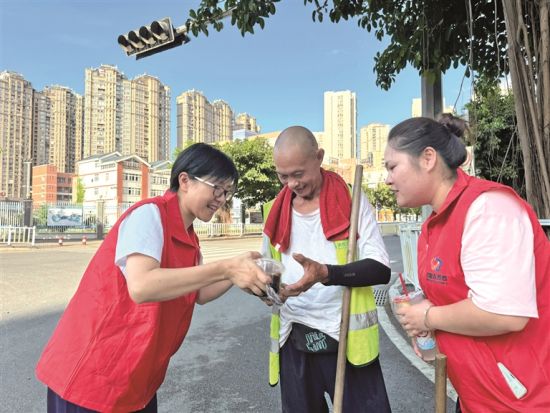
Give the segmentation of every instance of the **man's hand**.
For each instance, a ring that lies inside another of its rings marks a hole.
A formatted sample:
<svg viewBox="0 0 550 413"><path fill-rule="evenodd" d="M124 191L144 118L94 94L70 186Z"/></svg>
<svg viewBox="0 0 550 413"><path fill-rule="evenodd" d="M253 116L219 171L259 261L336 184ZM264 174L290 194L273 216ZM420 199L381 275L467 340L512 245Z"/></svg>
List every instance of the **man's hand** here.
<svg viewBox="0 0 550 413"><path fill-rule="evenodd" d="M294 253L293 258L304 267L304 274L302 278L295 283L281 287L280 292L281 299L284 301L289 297L296 296L306 291L318 282L324 282L328 281L328 269L326 265L319 263L300 254Z"/></svg>

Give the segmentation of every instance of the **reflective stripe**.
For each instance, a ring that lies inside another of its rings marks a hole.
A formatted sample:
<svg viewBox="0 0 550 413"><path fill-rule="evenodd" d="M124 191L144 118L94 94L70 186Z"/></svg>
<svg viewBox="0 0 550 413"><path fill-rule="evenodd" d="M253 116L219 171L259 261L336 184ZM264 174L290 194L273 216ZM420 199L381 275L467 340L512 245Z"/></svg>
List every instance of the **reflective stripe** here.
<svg viewBox="0 0 550 413"><path fill-rule="evenodd" d="M365 329L374 325L378 323L377 310L373 310L366 313L358 314L350 314L349 326L349 330L353 331Z"/></svg>
<svg viewBox="0 0 550 413"><path fill-rule="evenodd" d="M349 327L346 353L348 362L356 366L367 365L379 355L378 320L376 306L371 286L352 288L350 302L350 323ZM280 370L279 357L280 317L278 309L273 308L270 326L269 379L271 387L278 383ZM336 252L337 262L340 266L347 263L348 240L340 240L334 242ZM281 252L270 243L270 251L273 259L281 261ZM268 217L273 201L263 205L264 221Z"/></svg>
<svg viewBox="0 0 550 413"><path fill-rule="evenodd" d="M279 340L277 339L271 339L270 342L270 352L274 354L278 354L279 352Z"/></svg>

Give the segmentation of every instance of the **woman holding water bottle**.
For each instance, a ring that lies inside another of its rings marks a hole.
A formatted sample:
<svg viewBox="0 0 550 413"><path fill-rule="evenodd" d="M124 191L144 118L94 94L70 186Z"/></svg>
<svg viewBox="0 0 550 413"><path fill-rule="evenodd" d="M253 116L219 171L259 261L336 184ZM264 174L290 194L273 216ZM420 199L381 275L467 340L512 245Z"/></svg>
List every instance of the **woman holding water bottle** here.
<svg viewBox="0 0 550 413"><path fill-rule="evenodd" d="M465 122L450 115L444 115L439 122L426 118L414 118L403 121L390 131L384 159L389 174L385 182L394 190L399 207L431 206L433 212L423 224L418 244L418 267L419 281L426 298L418 304L400 307L397 311L401 323L410 336L419 336L430 330L435 336L439 351L447 356L448 375L459 396L456 412L550 412L550 305L550 244L531 207L507 186L469 176L459 168L468 156L461 139L466 127Z"/></svg>

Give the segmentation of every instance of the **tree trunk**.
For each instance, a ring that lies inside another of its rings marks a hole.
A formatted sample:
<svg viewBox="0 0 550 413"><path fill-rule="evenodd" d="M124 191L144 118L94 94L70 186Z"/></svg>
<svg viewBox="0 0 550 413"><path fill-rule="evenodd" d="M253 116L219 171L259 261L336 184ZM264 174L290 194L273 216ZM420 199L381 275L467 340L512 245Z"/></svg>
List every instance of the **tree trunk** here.
<svg viewBox="0 0 550 413"><path fill-rule="evenodd" d="M548 161L550 157L550 149L549 134L550 128L549 81L550 76L548 58L550 43L548 31L548 0L538 0L537 4L530 8L532 14L530 18L529 33L524 21L524 12L522 8L523 0L502 0L506 26L506 31L508 42L508 58L516 111L518 134L525 167L525 177L527 201L531 204L539 218L550 218L550 169ZM540 34L536 32L540 24ZM541 42L533 46L533 41Z"/></svg>

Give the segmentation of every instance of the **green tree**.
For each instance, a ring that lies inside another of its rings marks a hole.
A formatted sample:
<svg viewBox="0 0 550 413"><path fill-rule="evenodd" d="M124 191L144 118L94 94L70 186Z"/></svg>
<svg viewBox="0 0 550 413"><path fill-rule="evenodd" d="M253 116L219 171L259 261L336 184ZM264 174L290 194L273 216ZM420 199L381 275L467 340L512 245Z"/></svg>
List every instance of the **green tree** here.
<svg viewBox="0 0 550 413"><path fill-rule="evenodd" d="M365 187L363 188L370 202L377 211L383 209L391 209L395 220L397 214L414 214L417 218L421 213L421 208L401 208L397 203L395 195L386 184L379 183L376 188L371 188Z"/></svg>
<svg viewBox="0 0 550 413"><path fill-rule="evenodd" d="M470 68L479 73L486 73L492 77L498 77L505 69L506 46L505 25L502 7L495 7L494 2L488 0L471 2L471 11L462 2L435 0L331 0L304 0L304 5L312 5L312 20L322 22L326 15L333 23L354 18L359 26L375 34L378 40L386 39L390 41L384 51L376 53L374 69L377 76L376 83L384 89L390 88L397 74L409 64L421 73L443 73L452 66L471 64ZM253 34L256 26L264 28L266 19L275 14L277 0L227 0L223 2L211 0L203 0L197 9L191 10L187 24L188 29L197 37L201 32L208 35L208 25L212 25L218 32L225 26L220 19L224 12L231 10L231 24L237 26L243 36L247 33ZM470 59L470 46L475 49L475 59ZM469 20L469 15L477 18Z"/></svg>
<svg viewBox="0 0 550 413"><path fill-rule="evenodd" d="M550 96L550 40L548 0L471 0L466 2L434 0L305 0L303 4L313 6L312 19L322 22L325 15L334 23L356 17L358 25L374 33L378 40L389 40L386 48L375 56L376 83L385 90L390 88L397 74L409 64L429 79L435 79L452 66L467 65L466 75L470 75L472 70L491 79L510 73L514 94L519 98L515 101L518 135L525 166L526 197L540 216L550 217ZM242 35L253 33L256 26L264 28L266 19L275 14L277 0L202 0L198 8L190 11L186 25L189 32L196 36L200 33L208 34L209 25L219 32L224 26L220 19L227 13L231 14L231 24L238 27Z"/></svg>
<svg viewBox="0 0 550 413"><path fill-rule="evenodd" d="M41 204L39 208L33 211L33 225L37 226L42 227L47 225L47 218L48 208L47 204Z"/></svg>
<svg viewBox="0 0 550 413"><path fill-rule="evenodd" d="M76 190L76 203L78 204L82 204L84 200L85 193L85 189L82 181L81 178L79 178L77 179Z"/></svg>
<svg viewBox="0 0 550 413"><path fill-rule="evenodd" d="M274 169L272 155L273 150L269 145L265 139L261 138L246 140L238 140L219 145L220 149L230 156L234 162L240 175L238 191L236 195L243 203L242 212L246 209L268 201L274 198L280 190L280 185Z"/></svg>
<svg viewBox="0 0 550 413"><path fill-rule="evenodd" d="M173 153L172 157L174 161L180 153L188 147L195 143L193 140L189 139L183 144L183 147L175 147Z"/></svg>
<svg viewBox="0 0 550 413"><path fill-rule="evenodd" d="M523 161L516 128L514 100L512 93L504 93L496 82L482 78L476 83L474 99L466 105L469 112L470 130L468 139L474 148L474 155L476 175L494 181L503 183L512 187L525 198L525 186Z"/></svg>

